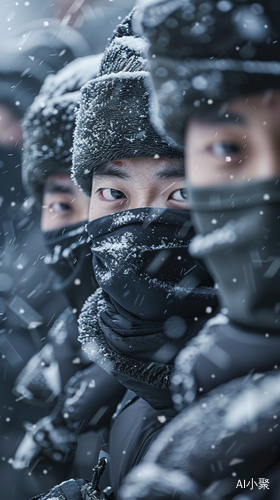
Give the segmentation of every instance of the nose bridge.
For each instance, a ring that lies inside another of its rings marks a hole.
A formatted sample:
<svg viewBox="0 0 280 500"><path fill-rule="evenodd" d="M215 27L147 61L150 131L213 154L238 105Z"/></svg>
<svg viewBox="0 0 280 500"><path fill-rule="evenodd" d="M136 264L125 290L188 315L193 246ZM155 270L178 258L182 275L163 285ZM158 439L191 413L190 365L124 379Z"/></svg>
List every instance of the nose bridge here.
<svg viewBox="0 0 280 500"><path fill-rule="evenodd" d="M268 175L276 176L274 175L280 176L280 147L279 134L273 134L272 131L267 135L266 150L266 171Z"/></svg>
<svg viewBox="0 0 280 500"><path fill-rule="evenodd" d="M138 186L134 191L133 197L131 199L131 204L130 208L136 208L149 207L153 206L155 196L154 194L154 190L152 184L152 180L150 186L149 185L144 187Z"/></svg>
<svg viewBox="0 0 280 500"><path fill-rule="evenodd" d="M269 125L262 129L262 136L258 136L259 141L258 150L257 160L258 166L258 171L259 177L271 177L280 176L280 139L278 130L276 130L268 124Z"/></svg>

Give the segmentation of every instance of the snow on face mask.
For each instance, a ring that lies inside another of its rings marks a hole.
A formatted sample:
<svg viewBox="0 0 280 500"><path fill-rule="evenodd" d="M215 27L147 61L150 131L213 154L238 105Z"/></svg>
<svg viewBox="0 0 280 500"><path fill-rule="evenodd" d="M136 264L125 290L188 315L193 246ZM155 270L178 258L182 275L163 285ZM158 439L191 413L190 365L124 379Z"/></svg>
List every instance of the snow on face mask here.
<svg viewBox="0 0 280 500"><path fill-rule="evenodd" d="M223 305L227 310L229 318L237 323L247 327L265 331L280 331L280 295L279 290L280 268L280 179L266 181L250 182L250 184L227 187L195 188L190 191L190 202L194 210L194 222L198 235L193 241L190 247L191 254L197 258L202 258L212 275L216 280L220 289L220 297Z"/></svg>
<svg viewBox="0 0 280 500"><path fill-rule="evenodd" d="M67 297L73 308L79 311L87 298L96 288L96 284L92 270L90 246L87 241L88 237L85 228L85 221L65 227L49 231L43 232L45 245L51 253L45 256L45 263L56 273L57 277L53 284L53 288L64 293Z"/></svg>
<svg viewBox="0 0 280 500"><path fill-rule="evenodd" d="M86 227L92 243L93 267L97 282L103 290L127 311L143 320L157 320L176 315L192 318L205 312L207 300L213 296L212 280L202 265L189 255L188 246L194 234L188 211L153 208L141 208L114 214L91 221Z"/></svg>
<svg viewBox="0 0 280 500"><path fill-rule="evenodd" d="M44 231L43 234L45 245L51 253L45 257L45 263L51 266L55 272L63 278L67 278L72 272L77 261L77 255L81 246L85 244L87 239L85 229L85 222L79 223L64 227L48 231Z"/></svg>

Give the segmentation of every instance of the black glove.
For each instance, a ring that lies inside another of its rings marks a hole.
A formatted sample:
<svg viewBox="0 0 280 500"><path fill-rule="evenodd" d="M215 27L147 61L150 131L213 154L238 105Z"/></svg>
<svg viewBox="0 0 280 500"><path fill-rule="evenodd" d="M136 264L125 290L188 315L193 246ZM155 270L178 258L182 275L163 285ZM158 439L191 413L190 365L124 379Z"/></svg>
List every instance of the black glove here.
<svg viewBox="0 0 280 500"><path fill-rule="evenodd" d="M17 377L13 391L15 395L25 401L36 405L47 406L53 405L54 402L61 392L61 380L59 366L57 361L55 358L53 346L48 342L39 352L32 357Z"/></svg>
<svg viewBox="0 0 280 500"><path fill-rule="evenodd" d="M61 416L61 410L63 397L61 397L51 415L45 417L39 420L36 424L26 423L24 425L26 433L15 454L13 461L13 468L17 470L22 470L28 467L35 458L40 453L50 458L56 462L63 463L72 461L74 457L77 445L77 434L67 428Z"/></svg>
<svg viewBox="0 0 280 500"><path fill-rule="evenodd" d="M93 476L91 481L87 481L83 479L71 479L62 483L43 494L32 498L31 500L57 500L58 498L61 500L114 500L112 489L109 487L100 492L99 485L100 478L104 471L106 466L109 462L110 458L106 453L101 451L98 463L93 469Z"/></svg>

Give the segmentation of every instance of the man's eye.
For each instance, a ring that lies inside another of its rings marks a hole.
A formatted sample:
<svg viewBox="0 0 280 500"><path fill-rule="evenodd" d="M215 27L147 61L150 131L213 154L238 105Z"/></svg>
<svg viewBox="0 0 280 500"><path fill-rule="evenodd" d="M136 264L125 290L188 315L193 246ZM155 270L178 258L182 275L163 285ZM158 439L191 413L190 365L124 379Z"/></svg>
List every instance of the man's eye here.
<svg viewBox="0 0 280 500"><path fill-rule="evenodd" d="M211 151L217 156L221 158L239 153L240 149L236 144L232 143L223 142L221 143L216 143L211 146Z"/></svg>
<svg viewBox="0 0 280 500"><path fill-rule="evenodd" d="M100 192L102 197L107 200L116 200L125 198L125 197L124 193L118 190L109 188L105 188L107 189L101 189Z"/></svg>
<svg viewBox="0 0 280 500"><path fill-rule="evenodd" d="M57 212L63 212L71 210L71 205L66 203L58 202L54 202L51 207L52 211Z"/></svg>
<svg viewBox="0 0 280 500"><path fill-rule="evenodd" d="M172 193L171 192L170 198L177 201L186 201L187 199L187 190L184 188L182 189L177 190Z"/></svg>

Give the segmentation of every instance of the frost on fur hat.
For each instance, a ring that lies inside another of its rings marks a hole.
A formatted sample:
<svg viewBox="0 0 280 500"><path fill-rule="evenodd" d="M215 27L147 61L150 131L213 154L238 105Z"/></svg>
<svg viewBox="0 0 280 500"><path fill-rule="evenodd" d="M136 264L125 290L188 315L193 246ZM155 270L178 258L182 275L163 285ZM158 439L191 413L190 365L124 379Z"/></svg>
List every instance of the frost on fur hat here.
<svg viewBox="0 0 280 500"><path fill-rule="evenodd" d="M142 0L142 7L139 12L138 20L142 27L142 31L151 43L150 52L150 69L156 95L160 118L157 122L157 128L165 137L172 138L179 145L183 146L185 125L190 116L201 109L210 108L212 104L249 94L280 88L280 53L279 49L280 27L280 2L273 0L218 0Z"/></svg>
<svg viewBox="0 0 280 500"><path fill-rule="evenodd" d="M47 77L39 93L25 114L23 122L23 155L22 174L23 184L27 192L41 202L42 191L44 183L49 176L60 174L69 174L72 163L73 132L75 124L75 111L80 95L80 87L91 78L97 75L102 55L94 55L77 59L56 74Z"/></svg>
<svg viewBox="0 0 280 500"><path fill-rule="evenodd" d="M150 78L146 68L146 60L144 54L147 47L147 42L133 32L133 20L135 8L116 29L103 57L99 76L83 87L81 103L77 116L76 128L74 133L73 154L73 178L88 196L91 192L92 175L96 167L109 161L138 157L154 157L155 155L174 158L181 158L183 154L172 148L164 139L159 136L150 122L149 111L149 84Z"/></svg>

